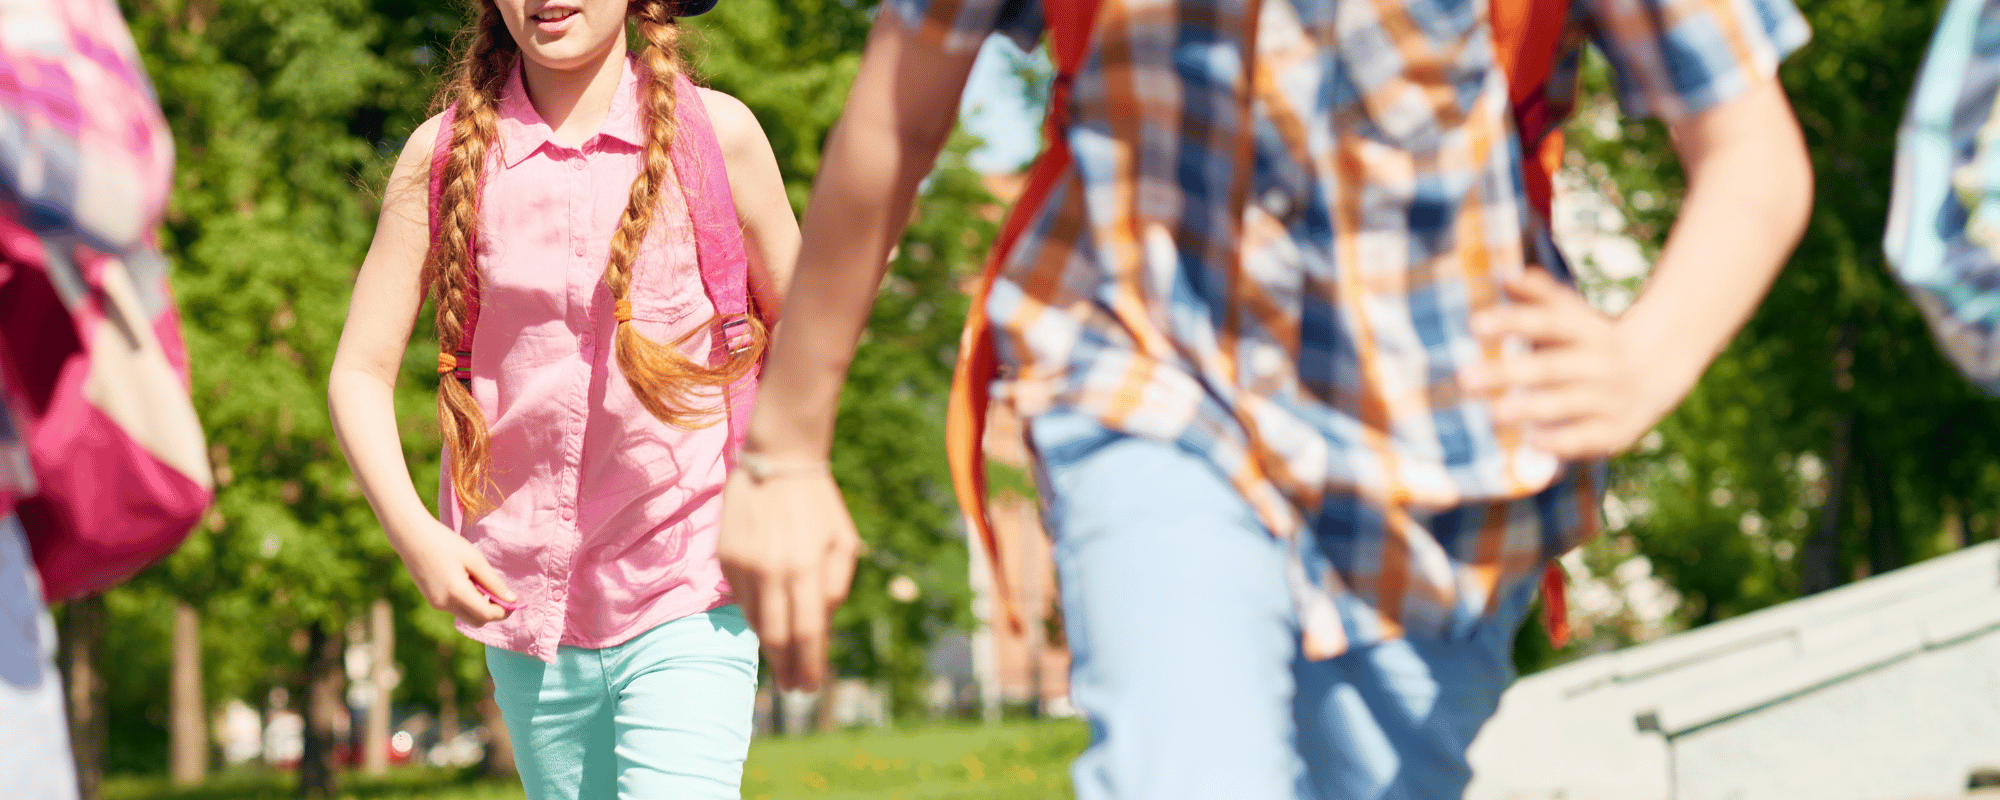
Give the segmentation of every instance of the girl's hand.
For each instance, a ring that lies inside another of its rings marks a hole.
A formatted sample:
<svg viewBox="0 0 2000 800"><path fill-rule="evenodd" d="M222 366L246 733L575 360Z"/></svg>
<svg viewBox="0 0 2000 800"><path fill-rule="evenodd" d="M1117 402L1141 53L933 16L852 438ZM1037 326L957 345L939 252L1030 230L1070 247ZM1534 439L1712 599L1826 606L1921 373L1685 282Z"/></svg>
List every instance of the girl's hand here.
<svg viewBox="0 0 2000 800"><path fill-rule="evenodd" d="M1463 382L1468 392L1490 398L1496 424L1527 426L1527 443L1565 461L1608 457L1632 445L1667 413L1675 397L1661 401L1643 365L1616 321L1595 309L1578 293L1539 268L1532 268L1502 285L1509 303L1473 315L1472 330L1489 351L1499 350L1499 343L1515 337L1530 343L1529 353L1506 356L1482 369L1468 370Z"/></svg>
<svg viewBox="0 0 2000 800"><path fill-rule="evenodd" d="M832 614L848 594L860 541L838 488L829 473L752 476L749 469L739 468L730 475L725 488L719 556L735 597L755 629L781 689L818 689L826 673L827 644Z"/></svg>
<svg viewBox="0 0 2000 800"><path fill-rule="evenodd" d="M431 605L475 627L506 618L516 606L516 597L501 576L472 544L434 519L426 518L423 530L409 532L391 540L405 543L399 549L405 565L420 590Z"/></svg>

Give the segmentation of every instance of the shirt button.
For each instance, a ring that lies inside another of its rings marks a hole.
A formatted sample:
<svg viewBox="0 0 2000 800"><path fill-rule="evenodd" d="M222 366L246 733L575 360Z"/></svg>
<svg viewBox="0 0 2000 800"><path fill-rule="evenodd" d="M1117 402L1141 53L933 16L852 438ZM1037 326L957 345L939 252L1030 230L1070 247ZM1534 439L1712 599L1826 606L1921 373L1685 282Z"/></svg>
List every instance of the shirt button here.
<svg viewBox="0 0 2000 800"><path fill-rule="evenodd" d="M577 171L581 171L586 168L585 159L580 155L570 161L572 169Z"/></svg>
<svg viewBox="0 0 2000 800"><path fill-rule="evenodd" d="M585 255L585 246L582 241L578 241L575 246L574 251L576 255L580 257Z"/></svg>
<svg viewBox="0 0 2000 800"><path fill-rule="evenodd" d="M560 517L565 521L570 521L574 520L575 512L572 506L563 506L559 511Z"/></svg>
<svg viewBox="0 0 2000 800"><path fill-rule="evenodd" d="M587 333L584 333L579 336L579 343L581 348L587 350L591 347L592 339L591 334Z"/></svg>

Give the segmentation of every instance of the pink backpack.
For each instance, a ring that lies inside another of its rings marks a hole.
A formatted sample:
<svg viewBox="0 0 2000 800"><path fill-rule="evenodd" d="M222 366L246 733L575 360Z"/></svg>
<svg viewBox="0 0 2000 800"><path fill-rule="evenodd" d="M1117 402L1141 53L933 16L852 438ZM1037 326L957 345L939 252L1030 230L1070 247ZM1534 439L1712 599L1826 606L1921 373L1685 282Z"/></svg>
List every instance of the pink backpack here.
<svg viewBox="0 0 2000 800"><path fill-rule="evenodd" d="M747 343L749 307L747 257L720 146L696 87L683 76L676 80L679 136L669 158L687 201L696 238L696 251L704 289L717 314L725 320L717 350L730 353ZM729 389L727 466L733 468L747 431L748 416L754 405L760 368L756 368ZM444 111L432 151L429 199L429 222L434 240L439 227L443 171L456 113L455 106ZM464 339L470 343L479 318L479 293L475 290L465 316ZM457 352L455 379L469 381L473 354L468 349Z"/></svg>
<svg viewBox="0 0 2000 800"><path fill-rule="evenodd" d="M213 486L201 428L189 397L187 356L159 254L146 249L135 264L78 247L73 258L50 257L49 246L9 209L0 215L0 353L0 369L30 467L21 484L0 489L0 503L12 504L21 519L48 602L67 600L108 589L173 551L185 539L211 501Z"/></svg>

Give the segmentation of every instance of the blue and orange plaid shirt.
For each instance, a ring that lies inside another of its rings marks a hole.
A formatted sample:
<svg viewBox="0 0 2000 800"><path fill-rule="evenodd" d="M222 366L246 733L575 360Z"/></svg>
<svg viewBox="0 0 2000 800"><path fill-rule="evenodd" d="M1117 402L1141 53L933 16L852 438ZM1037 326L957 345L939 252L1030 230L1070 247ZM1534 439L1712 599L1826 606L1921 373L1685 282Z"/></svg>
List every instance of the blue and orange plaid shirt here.
<svg viewBox="0 0 2000 800"><path fill-rule="evenodd" d="M1064 131L1075 160L1009 257L987 303L1006 370L994 393L1027 419L1056 407L1088 413L1116 432L1173 442L1206 456L1280 537L1320 529L1323 555L1294 561L1308 653L1321 656L1417 627L1443 633L1594 530L1596 494L1587 473L1524 446L1520 431L1495 425L1485 402L1460 391L1460 371L1488 357L1467 327L1472 312L1498 302L1498 282L1534 262L1567 273L1524 194L1520 152L1482 0L1266 0L1258 23L1253 95L1254 164L1235 163L1247 4L1220 0L1103 0L1085 67L1070 79ZM1702 112L1772 77L1781 59L1808 39L1808 26L1788 0L1573 0L1551 94L1573 94L1580 46L1593 40L1615 70L1626 111L1674 120ZM891 0L884 5L934 47L964 53L997 31L1031 47L1043 31L1040 0ZM1239 170L1253 167L1238 242L1229 198ZM1347 530L1328 544L1328 525Z"/></svg>

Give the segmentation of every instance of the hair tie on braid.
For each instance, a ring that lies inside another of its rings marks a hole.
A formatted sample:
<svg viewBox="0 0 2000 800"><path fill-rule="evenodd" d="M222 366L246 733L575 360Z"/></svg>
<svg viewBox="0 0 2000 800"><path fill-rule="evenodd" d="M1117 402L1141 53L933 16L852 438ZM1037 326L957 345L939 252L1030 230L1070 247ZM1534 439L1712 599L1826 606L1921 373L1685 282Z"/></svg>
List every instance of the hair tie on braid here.
<svg viewBox="0 0 2000 800"><path fill-rule="evenodd" d="M614 319L619 322L627 322L632 319L631 302L629 299L622 298L615 300L614 307Z"/></svg>
<svg viewBox="0 0 2000 800"><path fill-rule="evenodd" d="M438 354L438 374L448 374L454 372L457 368L457 361L453 353L440 351Z"/></svg>

